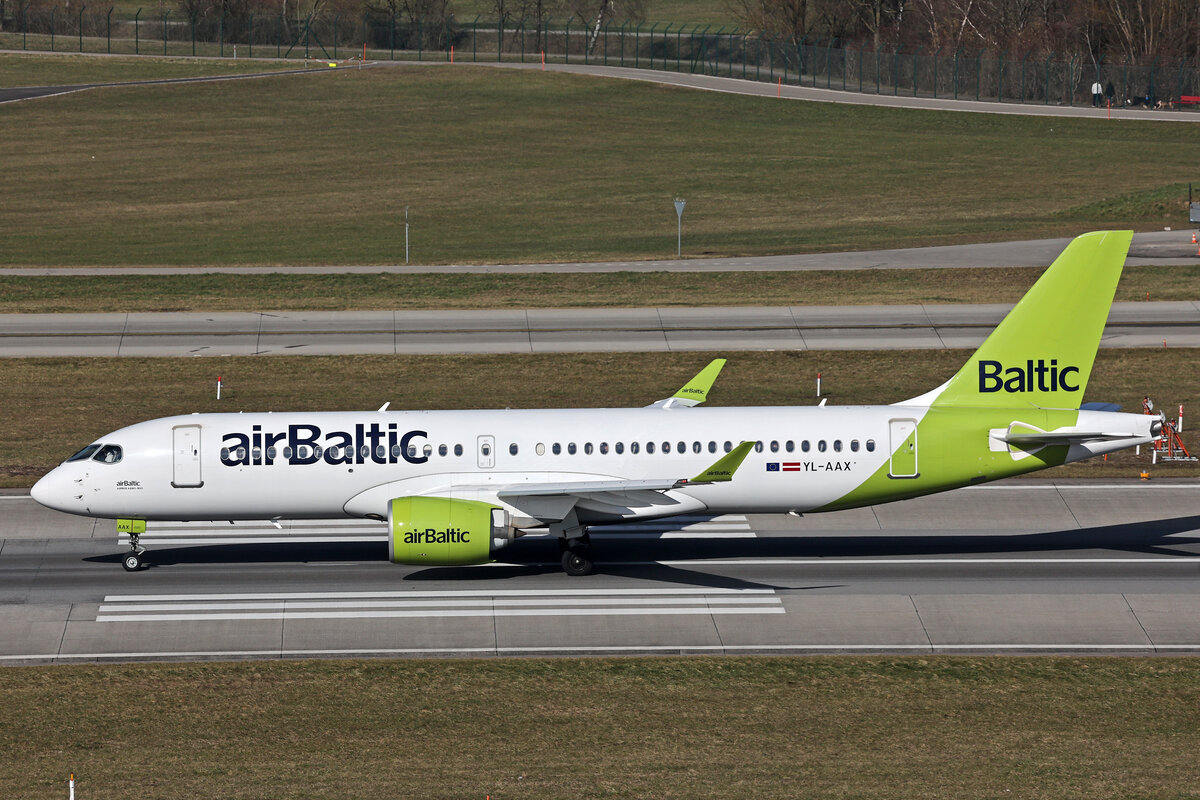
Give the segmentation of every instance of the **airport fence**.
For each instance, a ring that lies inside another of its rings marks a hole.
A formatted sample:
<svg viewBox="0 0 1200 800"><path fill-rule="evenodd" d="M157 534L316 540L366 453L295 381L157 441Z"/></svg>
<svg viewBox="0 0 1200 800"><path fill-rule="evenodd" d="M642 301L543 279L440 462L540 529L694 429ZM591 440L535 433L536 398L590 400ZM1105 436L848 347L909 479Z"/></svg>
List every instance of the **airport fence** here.
<svg viewBox="0 0 1200 800"><path fill-rule="evenodd" d="M1093 103L1092 84L1099 82L1115 105L1150 105L1200 95L1200 64L1187 62L1141 64L1076 54L992 53L962 50L929 52L882 48L830 39L779 40L718 26L626 23L595 28L569 20L426 20L367 13L358 18L339 15L301 18L256 14L189 15L168 10L119 16L112 9L37 5L33 1L11 5L0 23L0 47L12 49L258 58L433 60L486 61L539 61L615 65L757 80L770 83L890 95L1069 105Z"/></svg>

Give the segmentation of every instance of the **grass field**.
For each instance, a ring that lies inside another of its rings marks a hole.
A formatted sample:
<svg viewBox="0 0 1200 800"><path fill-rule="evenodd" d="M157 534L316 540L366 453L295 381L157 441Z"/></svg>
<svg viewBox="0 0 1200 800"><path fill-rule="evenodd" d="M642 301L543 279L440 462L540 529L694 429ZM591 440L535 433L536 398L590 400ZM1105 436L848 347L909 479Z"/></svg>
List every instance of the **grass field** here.
<svg viewBox="0 0 1200 800"><path fill-rule="evenodd" d="M565 75L428 66L343 72L246 82L106 90L0 107L0 148L6 155L8 203L0 204L0 261L5 265L56 265L397 263L404 253L403 211L411 208L413 260L442 263L669 257L675 246L674 195L688 198L683 225L684 254L698 256L868 248L1074 233L1109 225L1152 227L1182 221L1185 187L1177 182L1193 168L1193 129L1166 123L1082 121L881 109L748 98Z"/></svg>
<svg viewBox="0 0 1200 800"><path fill-rule="evenodd" d="M123 57L99 58L86 56L56 55L25 53L0 53L0 87L47 86L225 75L301 68L302 63L273 61L263 59L257 61L177 58L145 58Z"/></svg>
<svg viewBox="0 0 1200 800"><path fill-rule="evenodd" d="M26 486L83 445L119 427L150 418L190 412L373 409L388 401L396 409L605 407L642 406L671 395L716 354L620 354L292 357L176 359L0 359L0 407L5 409L6 435L0 443L0 486ZM963 351L895 351L887 352L771 352L721 353L731 359L708 402L712 405L813 405L815 373L823 373L823 389L832 404L888 403L903 400L940 384L957 370L970 353ZM1200 403L1200 379L1193 367L1200 353L1191 349L1101 350L1085 399L1117 402L1135 413L1147 393L1173 417L1175 405ZM1050 477L1135 477L1150 459L1130 453L1038 473ZM1154 467L1154 477L1200 475L1196 465L1171 464ZM223 400L213 398L216 375L224 377ZM1198 444L1191 429L1184 432L1189 445ZM486 380L486 394L477 388Z"/></svg>
<svg viewBox="0 0 1200 800"><path fill-rule="evenodd" d="M272 662L3 668L0 676L0 795L16 798L65 797L68 772L76 773L80 798L336 798L377 796L415 798L920 798L1160 798L1194 796L1200 773L1195 754L1200 748L1200 660L1189 658L923 658L833 657L431 661Z"/></svg>
<svg viewBox="0 0 1200 800"><path fill-rule="evenodd" d="M1042 268L823 271L760 273L646 273L506 275L502 274L420 275L368 274L314 275L234 275L215 273L173 276L158 275L51 277L0 276L0 313L294 310L442 309L744 305L825 305L1016 302L1040 275ZM1126 267L1115 299L1119 300L1200 300L1200 264L1182 267Z"/></svg>

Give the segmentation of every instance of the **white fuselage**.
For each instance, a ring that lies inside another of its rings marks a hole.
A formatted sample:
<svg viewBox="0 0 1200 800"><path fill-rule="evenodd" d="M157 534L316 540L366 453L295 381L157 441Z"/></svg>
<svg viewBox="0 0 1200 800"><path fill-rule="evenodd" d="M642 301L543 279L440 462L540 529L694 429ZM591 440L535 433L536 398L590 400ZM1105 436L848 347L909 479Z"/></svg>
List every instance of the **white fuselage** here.
<svg viewBox="0 0 1200 800"><path fill-rule="evenodd" d="M156 520L216 520L289 518L384 517L392 497L430 495L497 503L530 526L541 516L536 508L515 507L497 499L498 490L528 484L604 480L683 479L698 474L743 440L759 442L729 483L691 485L618 503L611 497L577 505L581 520L594 522L698 512L729 513L808 511L833 503L877 473L892 458L897 419L918 422L929 409L918 406L684 408L196 414L152 420L123 428L96 441L121 447L119 462L66 461L38 482L32 493L40 503L70 513L99 517ZM1072 460L1129 446L1128 440L1072 450ZM909 469L920 464L921 452L915 451Z"/></svg>

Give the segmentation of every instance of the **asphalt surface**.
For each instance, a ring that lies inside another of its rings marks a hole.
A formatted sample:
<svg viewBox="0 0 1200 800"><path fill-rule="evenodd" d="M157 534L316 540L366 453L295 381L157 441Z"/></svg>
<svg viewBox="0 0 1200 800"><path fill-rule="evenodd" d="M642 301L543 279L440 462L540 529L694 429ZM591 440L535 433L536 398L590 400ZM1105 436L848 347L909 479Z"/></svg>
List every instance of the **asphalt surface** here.
<svg viewBox="0 0 1200 800"><path fill-rule="evenodd" d="M0 663L371 655L496 655L623 653L1021 652L1200 653L1200 482L1078 484L1024 480L883 506L801 518L778 516L697 518L594 535L598 573L582 579L561 574L555 544L545 537L526 537L503 553L503 563L467 568L411 568L388 564L379 526L322 536L310 527L274 531L273 537L220 531L212 546L151 541L149 570L124 573L112 524L59 515L16 495L0 498Z"/></svg>
<svg viewBox="0 0 1200 800"><path fill-rule="evenodd" d="M312 355L367 354L584 352L753 350L936 349L977 347L1011 308L1007 304L884 306L561 309L437 311L146 313L108 314L0 314L0 357L99 356ZM1200 347L1200 302L1177 302L1114 303L1102 342L1103 347Z"/></svg>
<svg viewBox="0 0 1200 800"><path fill-rule="evenodd" d="M953 268L968 267L1048 267L1069 243L1071 238L1048 239L869 251L749 257L708 258L638 261L546 263L512 264L267 266L263 267L100 267L0 268L0 275L57 276L101 275L186 275L216 273L235 274L349 274L439 274L443 273L506 274L561 273L780 271ZM1159 265L1194 265L1200 263L1200 248L1190 243L1191 229L1136 233L1125 264L1132 266Z"/></svg>

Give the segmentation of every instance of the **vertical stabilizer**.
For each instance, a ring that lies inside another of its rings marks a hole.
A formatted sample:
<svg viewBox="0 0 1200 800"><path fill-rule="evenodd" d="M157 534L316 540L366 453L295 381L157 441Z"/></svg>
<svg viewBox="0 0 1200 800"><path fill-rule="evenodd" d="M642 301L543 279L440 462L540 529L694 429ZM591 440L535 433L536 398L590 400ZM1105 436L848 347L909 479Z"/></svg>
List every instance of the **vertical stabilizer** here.
<svg viewBox="0 0 1200 800"><path fill-rule="evenodd" d="M932 400L930 406L1079 409L1132 237L1132 231L1091 232L1075 238L958 372Z"/></svg>

